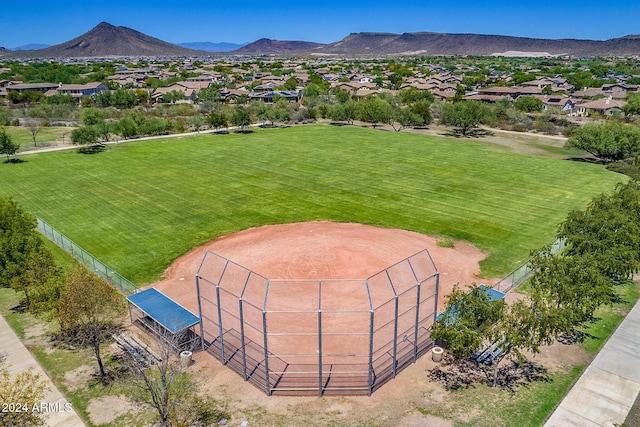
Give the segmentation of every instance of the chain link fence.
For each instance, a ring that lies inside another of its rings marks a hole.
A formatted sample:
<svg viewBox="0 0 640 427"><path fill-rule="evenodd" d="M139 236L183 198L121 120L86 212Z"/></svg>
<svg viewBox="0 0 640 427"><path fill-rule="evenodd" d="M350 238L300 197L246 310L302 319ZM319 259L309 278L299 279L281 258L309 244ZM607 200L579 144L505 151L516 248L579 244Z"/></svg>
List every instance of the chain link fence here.
<svg viewBox="0 0 640 427"><path fill-rule="evenodd" d="M526 280L533 272L529 264L529 259L523 264L514 270L493 286L493 289L506 293ZM566 239L556 239L551 245L551 253L556 254L566 247Z"/></svg>
<svg viewBox="0 0 640 427"><path fill-rule="evenodd" d="M44 235L89 268L98 275L114 286L125 295L129 295L137 291L137 286L82 248L56 229L40 218L36 217L38 230Z"/></svg>

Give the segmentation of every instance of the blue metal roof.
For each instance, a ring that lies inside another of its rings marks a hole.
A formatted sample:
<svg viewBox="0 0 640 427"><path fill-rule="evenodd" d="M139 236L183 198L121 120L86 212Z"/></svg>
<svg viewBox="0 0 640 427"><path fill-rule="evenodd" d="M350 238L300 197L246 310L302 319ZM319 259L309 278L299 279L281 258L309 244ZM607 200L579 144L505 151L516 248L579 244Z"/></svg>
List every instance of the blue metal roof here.
<svg viewBox="0 0 640 427"><path fill-rule="evenodd" d="M484 284L480 284L477 288L483 291L485 295L487 295L489 301L500 300L505 298L506 294L495 289L488 287ZM452 314L455 314L456 307L454 306L438 314L435 319L436 321L443 317L443 316L447 311L451 310Z"/></svg>
<svg viewBox="0 0 640 427"><path fill-rule="evenodd" d="M200 318L189 311L154 288L150 288L127 297L127 300L145 313L155 321L171 333L175 334L200 322Z"/></svg>

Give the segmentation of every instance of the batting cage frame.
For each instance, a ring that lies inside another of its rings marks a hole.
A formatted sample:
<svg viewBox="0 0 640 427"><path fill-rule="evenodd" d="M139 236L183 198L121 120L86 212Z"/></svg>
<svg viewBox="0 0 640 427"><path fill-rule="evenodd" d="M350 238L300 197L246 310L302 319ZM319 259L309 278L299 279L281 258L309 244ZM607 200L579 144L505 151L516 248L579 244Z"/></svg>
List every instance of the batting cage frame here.
<svg viewBox="0 0 640 427"><path fill-rule="evenodd" d="M369 395L434 347L429 333L438 309L439 273L428 251L425 249L365 279L295 280L270 279L210 251L205 253L196 275L196 284L203 348L268 395Z"/></svg>

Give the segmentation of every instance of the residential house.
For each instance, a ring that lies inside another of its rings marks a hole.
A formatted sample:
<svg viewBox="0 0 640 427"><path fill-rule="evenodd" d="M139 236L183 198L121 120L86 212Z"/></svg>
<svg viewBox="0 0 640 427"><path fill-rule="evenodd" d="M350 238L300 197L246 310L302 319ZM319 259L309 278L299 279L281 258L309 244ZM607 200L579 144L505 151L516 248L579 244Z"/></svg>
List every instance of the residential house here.
<svg viewBox="0 0 640 427"><path fill-rule="evenodd" d="M7 92L36 92L46 93L47 91L58 88L59 85L54 83L23 83L19 84L12 84L5 87Z"/></svg>
<svg viewBox="0 0 640 427"><path fill-rule="evenodd" d="M183 93L183 98L176 102L181 103L194 103L197 98L197 93L200 88L210 86L205 82L178 82L166 87L156 88L151 95L151 99L156 102L162 102L165 94L176 91Z"/></svg>
<svg viewBox="0 0 640 427"><path fill-rule="evenodd" d="M249 100L260 100L267 103L272 103L276 97L281 97L285 99L290 102L299 102L302 98L302 90L296 90L292 91L281 91L259 92L252 92L248 94Z"/></svg>
<svg viewBox="0 0 640 427"><path fill-rule="evenodd" d="M50 96L58 94L66 94L79 99L85 96L90 96L98 93L105 90L108 90L108 87L102 83L98 82L91 82L93 83L81 84L61 84L54 90L47 91L44 95Z"/></svg>
<svg viewBox="0 0 640 427"><path fill-rule="evenodd" d="M574 114L580 116L588 116L594 113L600 114L604 116L609 116L613 115L617 112L620 112L626 103L625 101L614 100L610 97L608 98L603 98L579 104L576 106Z"/></svg>
<svg viewBox="0 0 640 427"><path fill-rule="evenodd" d="M562 95L536 95L535 97L539 99L543 102L544 109L546 110L551 107L555 107L560 109L562 111L572 115L575 107L581 100L573 98L568 96Z"/></svg>

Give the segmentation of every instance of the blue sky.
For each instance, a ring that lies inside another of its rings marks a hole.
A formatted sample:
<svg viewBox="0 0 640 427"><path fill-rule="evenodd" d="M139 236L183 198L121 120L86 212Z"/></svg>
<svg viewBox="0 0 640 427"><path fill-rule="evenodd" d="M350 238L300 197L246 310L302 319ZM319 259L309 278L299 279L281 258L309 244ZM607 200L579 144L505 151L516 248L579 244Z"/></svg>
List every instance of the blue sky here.
<svg viewBox="0 0 640 427"><path fill-rule="evenodd" d="M364 2L337 0L312 1L306 0L291 1L287 0L254 2L235 0L205 2L149 0L110 0L99 2L91 0L36 1L22 0L0 6L0 46L11 48L31 43L58 44L74 38L88 31L102 21L118 26L125 26L172 43L200 41L243 43L254 41L263 37L282 40L300 40L327 43L338 41L352 32L375 31L397 33L421 31L492 34L545 38L569 38L603 40L640 33L640 0L616 0L605 2L588 0L522 1L514 0L476 0L368 1Z"/></svg>

